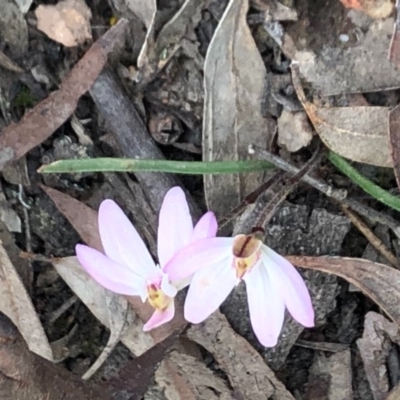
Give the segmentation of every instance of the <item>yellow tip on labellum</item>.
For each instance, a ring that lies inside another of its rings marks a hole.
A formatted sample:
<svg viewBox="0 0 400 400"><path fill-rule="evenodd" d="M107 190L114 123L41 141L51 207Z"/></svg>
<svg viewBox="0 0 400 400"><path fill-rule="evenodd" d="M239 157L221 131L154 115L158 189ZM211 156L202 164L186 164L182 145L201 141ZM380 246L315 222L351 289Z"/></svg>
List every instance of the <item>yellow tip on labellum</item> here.
<svg viewBox="0 0 400 400"><path fill-rule="evenodd" d="M156 285L152 284L150 285L149 285L147 289L148 293L148 300L151 306L157 310L161 311L165 310L168 306L171 300L171 298L165 295L164 292L157 288Z"/></svg>
<svg viewBox="0 0 400 400"><path fill-rule="evenodd" d="M262 244L261 240L257 238L257 235L236 235L233 246L234 264L236 271L236 275L238 279L242 279L245 273L255 265L258 260L260 256L260 252Z"/></svg>

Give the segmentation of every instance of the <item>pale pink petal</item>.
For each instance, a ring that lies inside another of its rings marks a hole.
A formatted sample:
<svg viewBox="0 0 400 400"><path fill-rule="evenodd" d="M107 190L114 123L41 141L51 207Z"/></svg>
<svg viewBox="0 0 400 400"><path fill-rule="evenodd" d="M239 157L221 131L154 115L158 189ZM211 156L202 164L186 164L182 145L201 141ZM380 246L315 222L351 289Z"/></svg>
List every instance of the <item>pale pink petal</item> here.
<svg viewBox="0 0 400 400"><path fill-rule="evenodd" d="M314 327L314 312L309 292L303 279L295 267L284 258L266 246L263 246L262 252L263 254L262 259L271 280L271 284L279 290L284 299L287 308L292 317L301 324L306 327Z"/></svg>
<svg viewBox="0 0 400 400"><path fill-rule="evenodd" d="M266 270L261 263L257 263L249 273L245 274L244 279L246 283L246 288L251 322L253 330L257 338L264 347L272 347L276 345L281 331L284 319L285 307L284 301L279 291L273 285Z"/></svg>
<svg viewBox="0 0 400 400"><path fill-rule="evenodd" d="M169 282L169 278L167 274L164 274L162 278L160 289L163 290L161 291L167 295L167 296L172 298L176 296L177 292L177 288Z"/></svg>
<svg viewBox="0 0 400 400"><path fill-rule="evenodd" d="M191 243L197 240L206 238L215 237L217 233L218 228L218 224L214 213L210 211L203 215L195 226L191 238Z"/></svg>
<svg viewBox="0 0 400 400"><path fill-rule="evenodd" d="M153 272L156 267L152 258L143 241L132 224L118 205L113 200L106 200L101 203L99 210L99 229L102 242L106 255L113 260L128 267L141 276L146 277Z"/></svg>
<svg viewBox="0 0 400 400"><path fill-rule="evenodd" d="M163 311L155 310L152 316L151 317L144 326L143 329L146 333L147 332L164 324L172 320L174 316L175 310L174 302L172 300L171 302L167 308L167 309Z"/></svg>
<svg viewBox="0 0 400 400"><path fill-rule="evenodd" d="M78 244L76 247L76 254L79 262L90 276L102 286L114 292L126 295L139 295L141 292L141 288L145 283L142 278L126 267L117 263L104 255L100 252L87 246Z"/></svg>
<svg viewBox="0 0 400 400"><path fill-rule="evenodd" d="M195 273L191 282L185 302L184 307L184 315L186 320L192 323L199 323L203 321L219 308L236 284L235 268L231 265L233 260L232 256L213 264L209 265Z"/></svg>
<svg viewBox="0 0 400 400"><path fill-rule="evenodd" d="M177 289L179 291L181 290L190 284L192 279L192 276L189 277L179 281L174 281L174 285Z"/></svg>
<svg viewBox="0 0 400 400"><path fill-rule="evenodd" d="M194 273L200 269L219 262L224 259L231 256L232 252L232 248L233 238L226 238L218 237L216 238L212 238L202 239L190 244L177 253L166 265L163 269L165 273L167 273L171 282L177 282L191 277Z"/></svg>
<svg viewBox="0 0 400 400"><path fill-rule="evenodd" d="M161 267L165 266L175 253L189 243L193 229L193 224L188 205L183 190L179 187L174 187L166 193L161 209L159 217L158 234L157 238L158 242L158 256Z"/></svg>

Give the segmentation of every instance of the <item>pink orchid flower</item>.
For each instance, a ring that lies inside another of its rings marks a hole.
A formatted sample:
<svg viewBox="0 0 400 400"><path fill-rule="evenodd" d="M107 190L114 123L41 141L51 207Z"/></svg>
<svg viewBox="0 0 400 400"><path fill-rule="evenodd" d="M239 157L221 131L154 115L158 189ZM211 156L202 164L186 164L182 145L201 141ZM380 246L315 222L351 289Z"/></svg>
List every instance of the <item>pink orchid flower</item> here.
<svg viewBox="0 0 400 400"><path fill-rule="evenodd" d="M78 260L91 277L104 287L116 293L132 296L139 295L144 303L147 299L155 310L152 316L144 326L144 330L148 331L161 325L171 320L175 314L174 298L178 291L190 283L190 275L185 274L185 279L171 280L164 270L165 265L170 261L174 254L189 244L197 240L215 236L217 231L217 223L213 212L206 212L194 228L184 193L180 187L174 187L167 192L160 211L158 230L158 257L160 266L155 264L145 244L134 227L117 204L111 200L105 200L100 204L98 219L100 235L105 254L87 246L78 244L76 250Z"/></svg>
<svg viewBox="0 0 400 400"><path fill-rule="evenodd" d="M185 303L184 310L185 319L193 323L200 323L217 310L235 286L243 279L246 283L248 304L251 322L254 332L260 343L266 347L272 347L276 345L283 325L285 306L296 321L306 327L314 327L314 312L310 296L306 286L302 278L295 268L284 258L268 247L254 235L239 235L233 238L221 237L208 238L189 245L176 254L165 267L165 271L172 280L180 280L188 276L193 275Z"/></svg>

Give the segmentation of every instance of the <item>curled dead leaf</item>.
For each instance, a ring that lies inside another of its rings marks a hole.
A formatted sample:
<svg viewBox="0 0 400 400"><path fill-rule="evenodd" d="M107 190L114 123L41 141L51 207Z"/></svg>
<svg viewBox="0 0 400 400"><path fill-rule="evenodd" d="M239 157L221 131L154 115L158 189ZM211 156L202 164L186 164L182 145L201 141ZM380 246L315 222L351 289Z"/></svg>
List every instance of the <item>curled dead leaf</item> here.
<svg viewBox="0 0 400 400"><path fill-rule="evenodd" d="M317 132L326 146L336 153L351 160L368 164L385 167L393 167L389 133L389 113L390 111L388 107L373 107L365 106L343 107L320 108L306 100L303 89L301 85L299 74L296 66L292 66L292 81L298 97L307 113Z"/></svg>
<svg viewBox="0 0 400 400"><path fill-rule="evenodd" d="M400 309L397 304L400 304L400 271L386 265L359 258L348 258L324 256L316 257L288 256L287 259L293 264L300 267L312 269L324 272L338 276L357 286L364 294L370 298L380 306L392 320L400 326Z"/></svg>

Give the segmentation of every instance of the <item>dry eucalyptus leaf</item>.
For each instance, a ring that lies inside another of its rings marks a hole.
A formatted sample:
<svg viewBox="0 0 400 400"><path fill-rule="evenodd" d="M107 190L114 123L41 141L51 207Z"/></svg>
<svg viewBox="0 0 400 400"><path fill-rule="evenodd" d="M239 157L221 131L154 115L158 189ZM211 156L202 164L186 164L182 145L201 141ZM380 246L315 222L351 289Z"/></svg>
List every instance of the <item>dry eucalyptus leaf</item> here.
<svg viewBox="0 0 400 400"><path fill-rule="evenodd" d="M129 4L130 9L140 18L143 18L142 21L145 25L147 29L146 36L137 60L137 65L141 73L138 75L137 80L142 79L144 73L150 75L153 71L156 57L155 46L155 19L157 8L156 0L150 0L147 5L143 5L146 3L140 0L132 0Z"/></svg>
<svg viewBox="0 0 400 400"><path fill-rule="evenodd" d="M114 334L114 330L122 335L118 338L136 355L140 355L154 345L151 335L143 333L143 325L138 318L135 317L133 310L129 307L126 309L124 304L120 304L120 307L113 309L109 308L110 303L117 301L126 301L123 297L112 292L102 287L96 282L83 270L76 257L66 257L52 260L53 265L63 279L72 290L90 310L97 319L104 325L110 329L112 337ZM121 324L125 323L125 329L121 332ZM114 315L110 316L110 311L114 311ZM121 299L114 299L117 297Z"/></svg>
<svg viewBox="0 0 400 400"><path fill-rule="evenodd" d="M365 106L343 107L319 108L306 100L299 76L297 64L292 67L292 81L298 97L307 113L317 132L326 146L343 157L359 162L369 164L385 167L393 167L392 152L390 141L389 128L389 121L390 111L388 107L373 107Z"/></svg>
<svg viewBox="0 0 400 400"><path fill-rule="evenodd" d="M51 347L30 298L5 249L1 240L0 241L0 311L9 317L16 326L26 342L31 351L53 362L53 355Z"/></svg>
<svg viewBox="0 0 400 400"><path fill-rule="evenodd" d="M92 15L90 10L84 0L64 0L54 5L41 5L34 11L38 21L37 28L51 38L67 47L73 47L81 44L88 40L92 40L90 21Z"/></svg>
<svg viewBox="0 0 400 400"><path fill-rule="evenodd" d="M259 353L241 336L235 333L227 321L224 315L217 311L201 324L191 326L187 332L187 336L192 340L198 343L213 355L220 368L226 373L232 387L240 398L244 400L264 400L272 397L281 400L294 400L294 398L284 386L276 377L274 373L266 364Z"/></svg>
<svg viewBox="0 0 400 400"><path fill-rule="evenodd" d="M333 108L315 108L313 111L307 110L309 116L316 130L323 141L331 150L350 160L373 165L385 167L393 167L389 134L389 108L385 107L335 107Z"/></svg>
<svg viewBox="0 0 400 400"><path fill-rule="evenodd" d="M278 120L278 144L284 147L290 152L295 152L306 146L311 142L313 135L306 113L301 111L299 112L292 112L284 109Z"/></svg>
<svg viewBox="0 0 400 400"><path fill-rule="evenodd" d="M387 360L392 342L400 345L400 339L399 326L389 321L383 316L374 312L368 312L365 317L363 338L357 340L357 344L364 364L364 368L374 399L384 399L388 395L389 389L389 379L387 367Z"/></svg>
<svg viewBox="0 0 400 400"><path fill-rule="evenodd" d="M323 399L328 400L346 400L353 399L351 360L351 353L349 349L333 354L328 357L323 353L317 353L313 364L310 369L310 374L307 386L307 392L306 396L307 400L319 400ZM320 382L324 382L323 386Z"/></svg>
<svg viewBox="0 0 400 400"><path fill-rule="evenodd" d="M3 46L7 45L12 55L19 56L23 55L28 49L28 30L26 22L21 11L15 3L14 0L2 0L1 3L0 22L1 42Z"/></svg>
<svg viewBox="0 0 400 400"><path fill-rule="evenodd" d="M248 146L251 142L264 147L273 133L268 132L266 122L262 115L261 105L267 77L264 64L253 38L246 19L249 5L247 0L230 0L228 5L209 45L204 68L205 93L203 135L203 161L238 160L249 159ZM208 207L220 215L235 207L249 193L259 186L263 173L252 173L244 175L235 174L223 175L206 175L204 179L206 200Z"/></svg>
<svg viewBox="0 0 400 400"><path fill-rule="evenodd" d="M400 326L400 309L397 304L400 304L400 271L386 265L377 263L367 260L355 258L347 258L323 256L319 257L288 256L287 259L293 264L303 268L307 268L324 272L338 276L357 286L365 295L369 297L380 306L389 317Z"/></svg>

